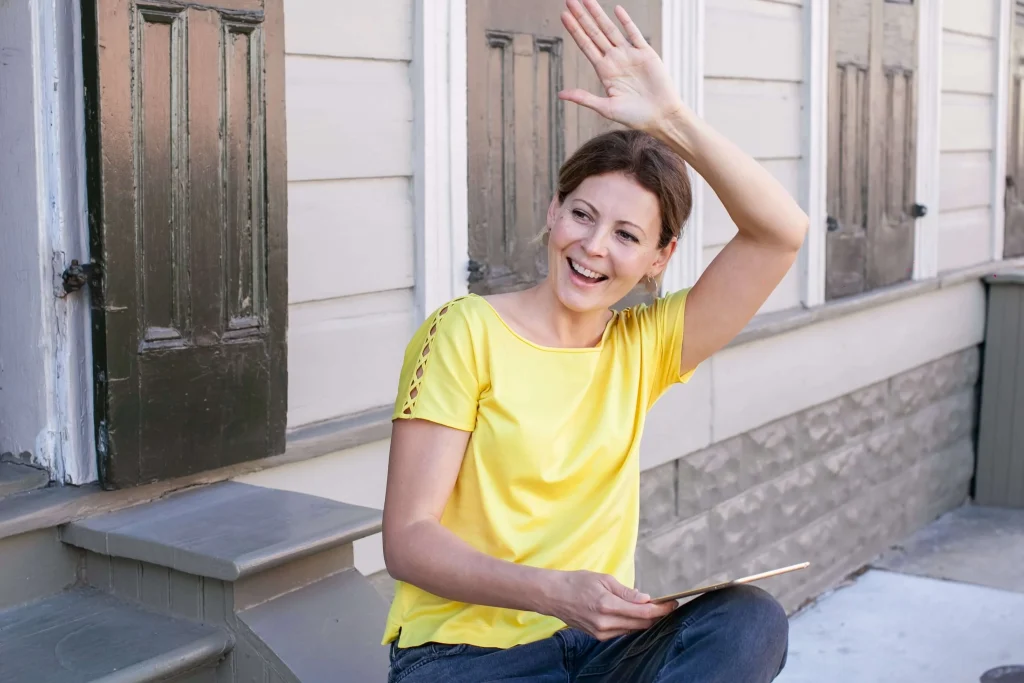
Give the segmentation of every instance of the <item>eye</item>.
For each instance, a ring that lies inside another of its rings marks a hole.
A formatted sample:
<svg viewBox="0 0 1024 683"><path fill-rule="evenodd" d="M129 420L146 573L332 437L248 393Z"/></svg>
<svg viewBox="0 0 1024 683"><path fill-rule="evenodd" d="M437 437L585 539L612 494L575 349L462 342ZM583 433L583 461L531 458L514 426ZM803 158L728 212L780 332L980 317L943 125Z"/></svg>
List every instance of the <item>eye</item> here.
<svg viewBox="0 0 1024 683"><path fill-rule="evenodd" d="M582 210L578 209L573 209L572 212L573 217L579 220L589 220L590 216Z"/></svg>
<svg viewBox="0 0 1024 683"><path fill-rule="evenodd" d="M635 243L639 243L639 240L636 236L629 232L624 230L619 230L618 235L623 239Z"/></svg>

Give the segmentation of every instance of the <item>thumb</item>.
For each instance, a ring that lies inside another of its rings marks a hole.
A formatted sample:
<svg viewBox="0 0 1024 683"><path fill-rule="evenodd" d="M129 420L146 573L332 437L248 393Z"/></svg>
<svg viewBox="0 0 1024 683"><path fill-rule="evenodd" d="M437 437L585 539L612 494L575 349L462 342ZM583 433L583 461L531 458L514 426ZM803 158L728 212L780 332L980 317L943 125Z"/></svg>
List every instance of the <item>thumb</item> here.
<svg viewBox="0 0 1024 683"><path fill-rule="evenodd" d="M629 602L640 604L650 602L650 596L634 588L627 587L622 584L612 577L610 577L606 584L612 593L618 597Z"/></svg>
<svg viewBox="0 0 1024 683"><path fill-rule="evenodd" d="M609 99L596 96L585 90L576 88L560 91L558 95L560 99L572 102L591 109L603 115L605 114L605 106Z"/></svg>

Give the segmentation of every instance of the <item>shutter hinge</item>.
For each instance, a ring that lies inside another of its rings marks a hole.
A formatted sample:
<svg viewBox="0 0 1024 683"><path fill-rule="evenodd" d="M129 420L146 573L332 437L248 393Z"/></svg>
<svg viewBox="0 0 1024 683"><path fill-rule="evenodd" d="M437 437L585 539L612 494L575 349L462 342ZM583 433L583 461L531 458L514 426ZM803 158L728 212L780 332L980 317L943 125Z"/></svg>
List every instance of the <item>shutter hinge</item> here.
<svg viewBox="0 0 1024 683"><path fill-rule="evenodd" d="M93 262L85 264L80 264L76 258L62 273L63 287L66 293L77 291L87 284L94 285L98 283L99 273L99 267Z"/></svg>
<svg viewBox="0 0 1024 683"><path fill-rule="evenodd" d="M925 216L927 212L927 206L920 204L916 203L911 206L911 213L912 217L916 218L920 218Z"/></svg>
<svg viewBox="0 0 1024 683"><path fill-rule="evenodd" d="M489 268L488 264L479 262L470 258L468 265L468 284L474 284L483 280L486 278L489 272Z"/></svg>

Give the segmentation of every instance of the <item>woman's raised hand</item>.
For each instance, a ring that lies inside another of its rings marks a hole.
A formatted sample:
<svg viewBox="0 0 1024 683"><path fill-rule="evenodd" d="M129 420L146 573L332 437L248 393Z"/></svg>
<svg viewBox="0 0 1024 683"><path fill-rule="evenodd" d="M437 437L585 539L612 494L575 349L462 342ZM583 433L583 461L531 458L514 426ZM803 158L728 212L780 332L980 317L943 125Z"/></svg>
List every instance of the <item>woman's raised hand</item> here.
<svg viewBox="0 0 1024 683"><path fill-rule="evenodd" d="M621 32L595 0L567 0L568 11L562 13L562 23L595 69L608 96L600 97L580 88L560 92L560 98L590 108L606 118L634 129L655 133L661 129L669 117L683 110L684 106L663 62L621 6L616 6L615 13L623 28Z"/></svg>

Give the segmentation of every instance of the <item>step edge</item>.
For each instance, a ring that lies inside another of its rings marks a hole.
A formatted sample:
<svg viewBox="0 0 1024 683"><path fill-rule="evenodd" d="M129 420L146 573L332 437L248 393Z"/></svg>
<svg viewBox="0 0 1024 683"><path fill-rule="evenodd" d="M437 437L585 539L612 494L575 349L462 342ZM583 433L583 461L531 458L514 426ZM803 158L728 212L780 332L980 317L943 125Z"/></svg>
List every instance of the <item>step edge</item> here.
<svg viewBox="0 0 1024 683"><path fill-rule="evenodd" d="M219 629L189 644L161 654L146 661L141 662L93 680L92 683L156 683L192 670L201 668L227 655L234 648L235 640L227 631Z"/></svg>

